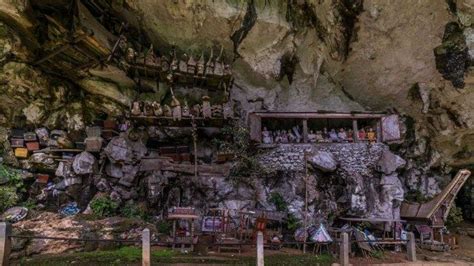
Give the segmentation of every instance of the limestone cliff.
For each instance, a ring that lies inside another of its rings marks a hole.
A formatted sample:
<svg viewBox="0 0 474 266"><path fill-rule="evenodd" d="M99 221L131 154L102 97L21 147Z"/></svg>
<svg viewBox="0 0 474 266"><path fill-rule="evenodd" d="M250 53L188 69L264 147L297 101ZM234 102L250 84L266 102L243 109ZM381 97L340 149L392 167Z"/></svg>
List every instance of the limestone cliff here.
<svg viewBox="0 0 474 266"><path fill-rule="evenodd" d="M408 159L407 169L404 174L406 185L418 189L433 180L443 181L443 176L455 168L474 166L474 54L473 3L468 0L424 0L420 1L360 0L291 0L283 1L261 0L184 0L162 1L151 0L97 1L36 0L24 1L0 0L0 123L7 126L36 125L43 124L50 127L63 126L71 130L79 130L102 114L120 115L135 98L152 96L162 100L167 97L165 85L150 79L136 80L115 62L104 57L88 67L74 65L64 58L45 64L37 61L53 51L43 50L59 44L62 37L69 37L66 30L81 28L85 32L91 32L99 54L103 51L112 52L121 33L138 50L154 49L161 54L168 54L173 46L181 54L210 56L211 49L215 57L222 47L224 61L232 65L235 80L230 92L244 119L247 113L256 110L302 111L327 110L333 111L388 110L402 114L405 124L404 141L393 146ZM55 32L48 29L54 23L48 17L60 16L64 31Z"/></svg>

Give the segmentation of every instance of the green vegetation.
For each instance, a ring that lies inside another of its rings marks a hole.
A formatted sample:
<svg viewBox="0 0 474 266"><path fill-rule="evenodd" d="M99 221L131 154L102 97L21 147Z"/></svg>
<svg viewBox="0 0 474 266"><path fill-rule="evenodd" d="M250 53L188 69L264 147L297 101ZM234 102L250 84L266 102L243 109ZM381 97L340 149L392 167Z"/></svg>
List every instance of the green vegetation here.
<svg viewBox="0 0 474 266"><path fill-rule="evenodd" d="M0 178L8 182L4 185L0 186L0 213L18 204L21 198L20 193L26 192L22 177L19 170L14 169L0 163Z"/></svg>
<svg viewBox="0 0 474 266"><path fill-rule="evenodd" d="M446 224L448 227L452 227L457 225L463 222L462 209L458 207L455 205L453 205L452 208L451 208L447 218Z"/></svg>
<svg viewBox="0 0 474 266"><path fill-rule="evenodd" d="M90 203L90 206L92 210L94 215L101 218L104 217L111 217L116 215L117 213L117 209L119 206L116 202L112 201L109 197L99 197L101 198L97 198L93 199Z"/></svg>
<svg viewBox="0 0 474 266"><path fill-rule="evenodd" d="M383 250L377 250L373 252L372 251L372 256L375 258L379 259L383 259L385 256L385 255Z"/></svg>
<svg viewBox="0 0 474 266"><path fill-rule="evenodd" d="M119 249L110 251L103 251L85 252L69 254L53 255L43 255L28 259L23 258L19 264L22 265L68 265L72 263L75 265L141 265L141 248L130 246L132 247L123 247ZM250 265L255 265L256 257L243 257L230 256L208 257L194 256L190 254L178 254L168 249L152 251L152 264L159 265L166 263L173 264L178 263L201 264ZM306 255L286 254L265 256L265 263L268 265L296 265L300 266L305 265L331 265L333 259L329 254L324 254L317 256L310 254Z"/></svg>
<svg viewBox="0 0 474 266"><path fill-rule="evenodd" d="M16 192L16 188L11 186L0 186L0 212L3 212L9 208L10 208L14 206L18 203L19 199L19 197L17 193Z"/></svg>
<svg viewBox="0 0 474 266"><path fill-rule="evenodd" d="M169 234L170 230L171 232L172 225L170 221L162 220L156 224L156 225L158 232L162 234Z"/></svg>
<svg viewBox="0 0 474 266"><path fill-rule="evenodd" d="M148 217L146 211L134 202L132 201L128 201L121 209L120 207L120 212L121 216L129 218L138 218L144 220L146 220Z"/></svg>
<svg viewBox="0 0 474 266"><path fill-rule="evenodd" d="M409 190L405 195L405 200L410 202L414 202L423 203L428 201L432 198L427 197L424 195L423 195L421 191L417 190Z"/></svg>
<svg viewBox="0 0 474 266"><path fill-rule="evenodd" d="M15 169L14 169L3 164L0 164L0 178L5 178L8 180L8 184L16 188L18 192L26 192L26 189L24 185L23 179L19 170Z"/></svg>
<svg viewBox="0 0 474 266"><path fill-rule="evenodd" d="M273 204L276 207L277 211L285 212L288 211L288 207L286 202L283 197L279 193L275 192L272 192L270 195L269 202Z"/></svg>

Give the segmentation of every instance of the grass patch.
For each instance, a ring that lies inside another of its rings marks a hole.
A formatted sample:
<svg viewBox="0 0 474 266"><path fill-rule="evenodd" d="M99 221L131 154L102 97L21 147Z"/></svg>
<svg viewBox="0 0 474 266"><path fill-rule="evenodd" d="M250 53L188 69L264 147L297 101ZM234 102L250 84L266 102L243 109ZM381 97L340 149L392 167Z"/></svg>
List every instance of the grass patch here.
<svg viewBox="0 0 474 266"><path fill-rule="evenodd" d="M86 266L95 265L141 265L141 248L135 247L123 247L116 250L110 251L78 252L78 253L54 255L43 255L30 258L23 258L21 261L13 263L13 265L60 265L82 265ZM162 249L164 250L152 251L152 264L156 265L182 263L197 264L254 265L256 265L256 257L241 257L237 256L231 257L202 257L190 254L181 254L168 249ZM279 254L265 257L265 264L270 265L295 265L299 266L308 265L330 265L334 260L329 254L323 254L318 256L312 255Z"/></svg>

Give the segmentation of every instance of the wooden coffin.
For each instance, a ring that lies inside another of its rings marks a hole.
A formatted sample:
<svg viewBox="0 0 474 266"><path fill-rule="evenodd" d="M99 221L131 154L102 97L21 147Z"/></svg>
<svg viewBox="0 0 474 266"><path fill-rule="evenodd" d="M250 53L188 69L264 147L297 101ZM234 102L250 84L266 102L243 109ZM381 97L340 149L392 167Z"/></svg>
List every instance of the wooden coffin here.
<svg viewBox="0 0 474 266"><path fill-rule="evenodd" d="M102 148L103 140L102 138L94 137L90 137L85 139L85 150L89 152L100 152Z"/></svg>
<svg viewBox="0 0 474 266"><path fill-rule="evenodd" d="M116 121L112 120L106 120L102 123L104 123L104 129L116 130L117 129L117 125Z"/></svg>
<svg viewBox="0 0 474 266"><path fill-rule="evenodd" d="M20 158L27 158L28 156L28 150L25 148L16 148L15 151L15 157Z"/></svg>
<svg viewBox="0 0 474 266"><path fill-rule="evenodd" d="M27 142L37 141L37 137L35 133L33 132L26 132L24 135L24 140Z"/></svg>
<svg viewBox="0 0 474 266"><path fill-rule="evenodd" d="M39 142L35 141L33 142L27 142L26 145L28 151L35 151L40 149L40 145Z"/></svg>
<svg viewBox="0 0 474 266"><path fill-rule="evenodd" d="M45 174L38 174L36 178L36 182L40 184L47 184L49 180L49 175Z"/></svg>
<svg viewBox="0 0 474 266"><path fill-rule="evenodd" d="M87 127L86 129L86 133L88 138L99 137L101 136L102 131L101 127L97 126L92 126L94 127Z"/></svg>
<svg viewBox="0 0 474 266"><path fill-rule="evenodd" d="M232 153L218 153L217 155L216 162L219 163L223 163L229 161L233 159L235 155Z"/></svg>
<svg viewBox="0 0 474 266"><path fill-rule="evenodd" d="M23 139L25 131L26 130L16 128L11 130L11 136L14 138L19 139Z"/></svg>
<svg viewBox="0 0 474 266"><path fill-rule="evenodd" d="M19 148L24 147L24 140L22 139L18 139L14 138L16 139L11 139L11 147L14 148Z"/></svg>

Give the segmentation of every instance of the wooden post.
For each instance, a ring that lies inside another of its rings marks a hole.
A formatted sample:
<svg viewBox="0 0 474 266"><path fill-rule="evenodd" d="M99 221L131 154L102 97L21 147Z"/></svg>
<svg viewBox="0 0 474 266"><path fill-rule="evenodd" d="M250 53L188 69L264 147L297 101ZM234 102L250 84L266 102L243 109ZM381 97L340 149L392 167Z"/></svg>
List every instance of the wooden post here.
<svg viewBox="0 0 474 266"><path fill-rule="evenodd" d="M9 264L9 260L11 248L11 240L10 236L11 232L11 225L8 223L4 222L0 223L0 266L8 266Z"/></svg>
<svg viewBox="0 0 474 266"><path fill-rule="evenodd" d="M197 180L198 174L198 169L197 158L198 160L197 153L197 128L195 120L193 115L191 116L192 130L193 145L194 151L194 175Z"/></svg>
<svg viewBox="0 0 474 266"><path fill-rule="evenodd" d="M172 236L173 241L172 248L175 249L176 237L176 220L173 220Z"/></svg>
<svg viewBox="0 0 474 266"><path fill-rule="evenodd" d="M304 119L303 122L303 141L304 143L308 143L308 124L306 119Z"/></svg>
<svg viewBox="0 0 474 266"><path fill-rule="evenodd" d="M303 253L306 253L307 232L307 222L308 202L308 190L307 186L308 172L308 155L306 151L304 152L305 168L305 175L304 179L305 187L305 201L304 220L304 236L303 249Z"/></svg>
<svg viewBox="0 0 474 266"><path fill-rule="evenodd" d="M407 251L407 259L412 262L415 262L416 260L416 249L415 236L413 232L409 232L408 234Z"/></svg>
<svg viewBox="0 0 474 266"><path fill-rule="evenodd" d="M194 251L194 219L191 219L190 229L191 243L191 251Z"/></svg>
<svg viewBox="0 0 474 266"><path fill-rule="evenodd" d="M358 124L356 119L354 119L352 120L353 128L353 138L354 142L358 142L359 141L358 134Z"/></svg>
<svg viewBox="0 0 474 266"><path fill-rule="evenodd" d="M142 233L142 265L145 266L150 266L151 264L151 243L150 230L147 228L145 228Z"/></svg>
<svg viewBox="0 0 474 266"><path fill-rule="evenodd" d="M260 231L258 231L257 236L257 266L264 266L264 248L263 233Z"/></svg>
<svg viewBox="0 0 474 266"><path fill-rule="evenodd" d="M347 233L345 232L344 231L341 235L340 252L340 256L339 254L340 260L340 265L343 266L348 266L349 264L349 238Z"/></svg>
<svg viewBox="0 0 474 266"><path fill-rule="evenodd" d="M382 142L382 125L381 120L380 118L377 122L376 133L376 141L378 142Z"/></svg>

